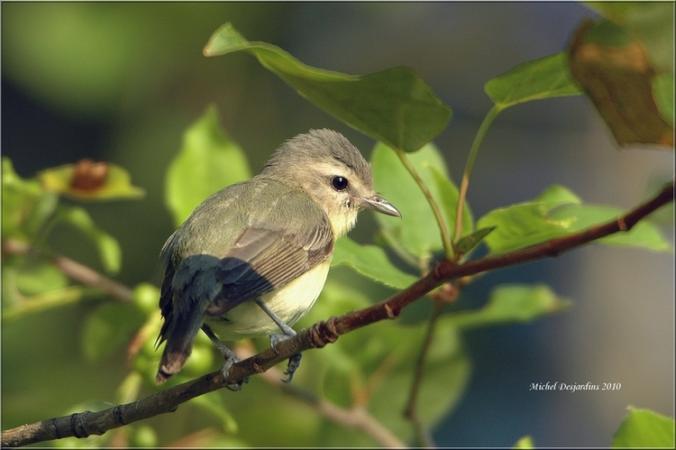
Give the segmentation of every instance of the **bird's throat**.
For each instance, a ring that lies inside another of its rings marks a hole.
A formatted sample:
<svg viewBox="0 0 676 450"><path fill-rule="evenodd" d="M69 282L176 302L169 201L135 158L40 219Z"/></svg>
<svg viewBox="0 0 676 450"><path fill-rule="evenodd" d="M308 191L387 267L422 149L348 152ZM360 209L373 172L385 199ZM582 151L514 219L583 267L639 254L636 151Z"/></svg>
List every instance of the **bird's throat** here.
<svg viewBox="0 0 676 450"><path fill-rule="evenodd" d="M336 239L348 233L356 224L358 213L358 209L347 207L342 207L328 212L329 219L335 239Z"/></svg>

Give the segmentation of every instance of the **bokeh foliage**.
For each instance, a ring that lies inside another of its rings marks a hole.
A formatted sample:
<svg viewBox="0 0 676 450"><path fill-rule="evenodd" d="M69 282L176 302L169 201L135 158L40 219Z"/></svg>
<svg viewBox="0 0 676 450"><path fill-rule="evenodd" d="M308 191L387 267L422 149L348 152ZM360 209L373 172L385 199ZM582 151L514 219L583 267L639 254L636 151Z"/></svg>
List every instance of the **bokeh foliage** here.
<svg viewBox="0 0 676 450"><path fill-rule="evenodd" d="M361 77L326 71L307 66L275 45L247 41L229 24L213 35L205 52L211 56L244 50L252 52L262 64L320 108L377 141L371 157L376 188L403 211L401 222L379 217L375 244L362 244L345 237L338 242L333 265L353 268L362 284L374 284L385 294L404 288L440 257L441 241L430 207L393 150L403 149L440 206L448 227L454 226L458 191L433 140L446 126L451 112L428 85L408 69L392 69ZM117 302L69 280L53 265L47 238L56 224L71 227L100 254L101 268L112 275L120 269L121 249L114 237L105 232L105 225L95 223L72 190L73 167L46 169L30 179L16 175L9 159L3 158L3 243L9 241L34 248L36 252L3 258L3 320L8 327L24 314L47 310L91 298L100 300L83 320L80 350L93 366L121 354L129 360L129 374L120 382L116 401L129 401L158 389L152 384L159 354L153 345L160 323L156 308L157 288L145 282L136 286L129 302ZM136 424L102 437L56 441L57 446L80 445L103 446L120 439L131 445L167 445L194 431L190 445L294 445L337 446L374 445L369 436L356 432L346 433L344 428L321 417L310 408L281 393L277 388L255 376L241 393L215 392L182 407L176 416L184 417L197 411L201 421L167 431L165 422ZM322 350L308 353L294 383L344 408L363 407L406 442L413 440L413 431L402 415L415 361L426 327L424 315L416 320L383 323L352 333ZM468 329L533 321L564 310L571 303L543 284L507 284L496 287L483 307L460 311L448 309L439 321L426 366L426 377L420 394L419 413L426 427L432 427L453 411L469 382L472 366L462 335ZM467 241L465 253L481 245L484 252L500 253L571 233L618 215L619 208L584 204L572 191L559 185L550 187L532 201L496 208L475 221L468 206L461 219ZM215 107L209 107L185 132L183 142L165 176L165 206L178 225L200 201L223 186L251 177L246 151L221 128ZM522 64L486 83L485 90L499 111L525 102L581 93L569 74L564 53ZM314 309L303 320L299 326L372 304L379 299L341 282L340 274L330 279ZM633 231L601 242L663 251L669 247L657 228L647 222L639 224ZM186 369L170 383L178 383L219 367L219 361L208 340L200 335ZM132 200L139 196L123 169L112 165L106 179L122 180L123 189L110 191L108 182L87 191L87 201ZM614 443L647 443L641 436L667 419L647 415L621 428ZM64 412L102 407L95 405L64 405Z"/></svg>

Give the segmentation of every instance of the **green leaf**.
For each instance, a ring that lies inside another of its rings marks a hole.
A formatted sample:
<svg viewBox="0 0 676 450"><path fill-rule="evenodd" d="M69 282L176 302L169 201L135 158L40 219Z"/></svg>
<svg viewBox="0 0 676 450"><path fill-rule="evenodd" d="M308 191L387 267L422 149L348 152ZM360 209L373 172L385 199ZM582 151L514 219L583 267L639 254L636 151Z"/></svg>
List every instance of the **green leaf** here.
<svg viewBox="0 0 676 450"><path fill-rule="evenodd" d="M369 330L369 336L350 336L350 341L345 344L356 354L369 346L368 361L360 361L360 367L367 367L367 374L371 376L391 364L390 369L386 371L379 385L376 385L368 406L370 412L403 439L408 440L413 437L410 424L403 416L413 375L412 369L425 334L426 324L422 323L415 327L403 327L397 326L381 327L377 330ZM437 324L433 341L429 348L425 371L425 380L419 391L417 412L424 426L429 429L435 426L452 411L466 389L471 371L471 364L462 346L462 342L456 329L448 318L441 318ZM385 335L376 337L379 332Z"/></svg>
<svg viewBox="0 0 676 450"><path fill-rule="evenodd" d="M655 76L652 81L652 95L663 119L674 128L674 77L673 73L665 73L660 75Z"/></svg>
<svg viewBox="0 0 676 450"><path fill-rule="evenodd" d="M545 202L526 202L492 210L480 219L477 223L478 228L487 228L492 227L496 229L483 240L489 248L491 253L503 253L543 242L569 233L572 228L573 220L555 220L549 217L550 211L561 204Z"/></svg>
<svg viewBox="0 0 676 450"><path fill-rule="evenodd" d="M47 191L80 200L103 200L126 199L138 199L145 195L144 190L132 185L129 173L122 167L114 164L103 162L95 163L89 160L83 160L77 163L64 165L40 171L37 176L43 188Z"/></svg>
<svg viewBox="0 0 676 450"><path fill-rule="evenodd" d="M138 310L130 305L118 303L104 303L86 318L82 333L81 347L85 357L92 362L99 362L111 355L129 342L134 332L143 323L144 317Z"/></svg>
<svg viewBox="0 0 676 450"><path fill-rule="evenodd" d="M36 261L32 258L27 259L23 259L17 268L18 272L15 280L17 289L24 295L31 295L53 290L64 288L68 285L68 279L62 272L47 261Z"/></svg>
<svg viewBox="0 0 676 450"><path fill-rule="evenodd" d="M535 202L555 204L581 204L582 200L574 192L562 185L555 184L549 186L534 199Z"/></svg>
<svg viewBox="0 0 676 450"><path fill-rule="evenodd" d="M625 211L619 208L608 206L607 205L565 205L551 211L549 216L555 220L574 220L570 228L570 232L580 231L591 226L609 221L621 216ZM655 225L644 219L638 223L629 232L618 232L598 240L597 242L608 245L635 247L656 251L667 251L671 248L669 243Z"/></svg>
<svg viewBox="0 0 676 450"><path fill-rule="evenodd" d="M362 275L390 287L397 289L401 289L405 288L417 280L416 276L403 272L391 263L384 250L379 247L372 245L361 245L346 237L339 238L335 245L332 263L333 266L346 265Z"/></svg>
<svg viewBox="0 0 676 450"><path fill-rule="evenodd" d="M531 449L535 448L533 440L531 436L527 435L522 437L514 444L513 449Z"/></svg>
<svg viewBox="0 0 676 450"><path fill-rule="evenodd" d="M488 213L477 222L478 228L496 227L495 231L484 239L492 253L502 253L536 244L555 238L564 236L613 219L622 215L623 210L607 206L582 204L577 196L566 188L556 185L549 188L533 201L496 209ZM616 233L597 241L600 243L613 245L632 246L657 251L664 251L670 248L668 243L663 237L656 226L644 220L637 224L628 232Z"/></svg>
<svg viewBox="0 0 676 450"><path fill-rule="evenodd" d="M629 407L629 412L614 435L612 444L613 448L674 448L674 433L675 428L674 419L647 409L642 409Z"/></svg>
<svg viewBox="0 0 676 450"><path fill-rule="evenodd" d="M382 230L403 249L418 260L425 260L434 252L442 248L439 230L429 204L413 179L404 167L394 151L380 142L373 151L371 159L375 189L396 206L402 214L402 218L397 220L380 215L375 216ZM431 192L433 197L440 206L448 227L452 227L455 221L455 214L458 192L456 187L449 178L443 158L435 146L431 142L418 151L407 155L410 160ZM470 234L474 228L470 208L466 207L463 216L464 231Z"/></svg>
<svg viewBox="0 0 676 450"><path fill-rule="evenodd" d="M243 151L238 145L227 136L220 126L217 110L214 106L210 106L200 118L192 124L184 134L182 148L169 166L165 186L165 201L172 214L177 225L182 223L205 198L226 186L246 180L251 176L249 166Z"/></svg>
<svg viewBox="0 0 676 450"><path fill-rule="evenodd" d="M306 99L343 122L377 140L406 151L415 151L430 141L444 130L451 117L451 109L435 96L430 87L409 68L398 67L362 76L344 74L312 67L304 64L279 47L263 42L248 41L230 24L224 24L212 35L204 50L205 56L217 56L244 50L254 55L263 66L277 75Z"/></svg>
<svg viewBox="0 0 676 450"><path fill-rule="evenodd" d="M587 5L613 22L626 28L634 38L640 40L641 44L647 48L651 61L660 72L673 72L673 59L674 45L673 40L674 18L674 2L639 2L586 2Z"/></svg>
<svg viewBox="0 0 676 450"><path fill-rule="evenodd" d="M96 245L103 267L107 272L114 273L119 271L121 263L121 250L117 241L110 235L98 227L94 222L86 210L80 207L64 207L59 210L59 219L65 223L75 228L80 231L90 240Z"/></svg>
<svg viewBox="0 0 676 450"><path fill-rule="evenodd" d="M520 103L557 97L576 95L580 94L580 90L570 75L565 53L559 53L521 64L507 72L487 82L484 87L485 92L500 109L504 109Z"/></svg>
<svg viewBox="0 0 676 450"><path fill-rule="evenodd" d="M459 240L456 246L457 251L462 254L466 254L475 248L478 244L482 242L488 234L495 230L495 227L490 227L479 229L471 234L466 236Z"/></svg>
<svg viewBox="0 0 676 450"><path fill-rule="evenodd" d="M326 347L320 352L309 352L303 355L310 360L303 362L313 368L312 373L299 371L297 381L313 386L318 395L347 408L354 404L354 395L366 389L370 395L368 405L369 412L406 442L413 437L412 429L403 416L413 374L413 367L426 331L426 323L405 326L393 321L374 327L365 327L357 332L344 335L334 344ZM450 413L461 397L468 383L472 365L463 348L461 337L448 315L438 320L434 340L429 352L425 373L425 381L420 392L418 412L425 426L432 427ZM371 300L361 290L343 282L335 282L330 274L327 284L315 306L301 322L299 327L372 304ZM347 436L342 428L327 425L318 432L323 446L371 446L376 444L360 432Z"/></svg>
<svg viewBox="0 0 676 450"><path fill-rule="evenodd" d="M51 216L57 205L57 199L55 195L44 191L36 180L23 180L15 171L9 158L3 156L2 163L2 222L3 238L15 237L22 239L30 239L35 237Z"/></svg>
<svg viewBox="0 0 676 450"><path fill-rule="evenodd" d="M570 302L557 296L550 288L544 285L506 284L496 287L493 291L487 304L479 310L459 312L449 315L454 325L463 329L509 323L528 323L543 316L559 312L570 306Z"/></svg>

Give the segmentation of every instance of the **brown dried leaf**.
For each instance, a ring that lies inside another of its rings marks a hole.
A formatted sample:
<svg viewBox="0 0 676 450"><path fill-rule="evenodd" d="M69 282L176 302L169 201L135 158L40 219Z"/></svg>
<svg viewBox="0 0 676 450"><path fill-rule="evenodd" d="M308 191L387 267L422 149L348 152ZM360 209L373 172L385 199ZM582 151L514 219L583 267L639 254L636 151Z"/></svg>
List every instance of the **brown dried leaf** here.
<svg viewBox="0 0 676 450"><path fill-rule="evenodd" d="M631 144L652 144L673 147L673 129L661 116L653 96L652 87L653 78L657 75L649 60L646 52L642 45L623 33L621 29L615 28L607 22L596 23L588 21L581 25L575 33L569 52L569 62L572 75L590 98L610 129L619 145L624 146Z"/></svg>

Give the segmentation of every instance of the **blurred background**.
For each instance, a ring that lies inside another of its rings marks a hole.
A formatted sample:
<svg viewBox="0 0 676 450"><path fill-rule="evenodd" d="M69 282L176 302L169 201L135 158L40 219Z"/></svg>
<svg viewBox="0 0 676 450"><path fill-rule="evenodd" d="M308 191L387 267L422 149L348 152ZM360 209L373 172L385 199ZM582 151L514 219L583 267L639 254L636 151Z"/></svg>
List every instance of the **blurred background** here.
<svg viewBox="0 0 676 450"><path fill-rule="evenodd" d="M561 51L582 19L594 14L579 3L170 3L2 3L2 154L11 158L19 175L28 177L45 168L89 158L114 162L130 170L134 183L147 191L144 199L85 205L98 224L118 239L123 250L122 270L116 278L129 285L160 281L159 250L174 226L163 201L165 169L181 147L182 132L214 102L226 131L246 151L254 174L281 141L311 128L330 127L345 133L368 157L374 142L318 110L246 54L207 60L200 52L212 32L224 22L232 22L247 38L275 43L310 65L351 73L367 73L402 64L413 68L455 112L451 126L435 141L445 155L452 178L459 179L473 135L491 103L482 90L484 82L521 62ZM568 311L529 324L480 329L462 335L473 368L468 386L456 407L432 429L437 443L448 446L510 446L522 435L531 434L537 446L606 446L630 404L674 415L674 254L591 245L558 258L491 273L465 293L469 304L484 302L493 285L503 282L546 282L574 303ZM478 158L468 198L476 218L496 207L532 198L555 182L569 187L586 201L631 208L673 176L673 152L642 148L619 150L588 100L581 96L526 104L506 111L494 124ZM125 374L122 356L91 364L79 356L81 323L90 306L80 305L22 319L2 326L2 428L65 413L70 405L94 399L108 400ZM530 383L547 381L573 383L622 383L622 389L614 392L529 392ZM64 231L56 232L54 248L75 259L99 268L95 252ZM370 239L375 221L366 216L354 232L360 241ZM265 444L265 424L260 424L259 435L242 433L243 444ZM673 244L671 210L658 217Z"/></svg>

